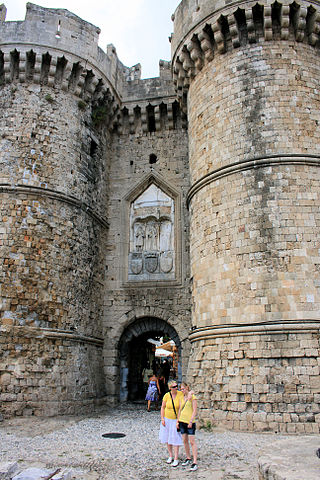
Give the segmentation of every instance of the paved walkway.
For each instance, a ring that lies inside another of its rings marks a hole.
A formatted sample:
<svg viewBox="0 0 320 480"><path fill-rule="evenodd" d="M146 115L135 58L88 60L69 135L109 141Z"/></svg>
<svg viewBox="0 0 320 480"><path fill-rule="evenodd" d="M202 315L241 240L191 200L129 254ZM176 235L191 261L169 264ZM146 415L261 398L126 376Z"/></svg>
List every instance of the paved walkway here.
<svg viewBox="0 0 320 480"><path fill-rule="evenodd" d="M320 446L320 440L319 436L314 435L312 436L293 436L287 439L278 441L274 443L262 453L258 460L260 473L265 480L320 480L320 460L316 455L316 451Z"/></svg>
<svg viewBox="0 0 320 480"><path fill-rule="evenodd" d="M175 480L184 479L215 480L259 480L258 458L261 452L265 452L259 469L271 472L275 461L270 453L276 452L277 462L285 469L290 469L292 462L288 456L298 457L300 448L302 452L300 466L305 473L298 480L316 480L320 475L314 477L314 473L319 471L320 461L314 454L318 440L316 437L301 437L270 434L255 434L220 431L208 432L201 430L196 433L199 450L199 470L193 473L180 466L174 468L166 464L167 453L165 447L158 442L158 433L160 421L160 413L155 411L148 413L143 405L123 405L89 417L17 418L0 423L0 462L18 462L20 471L29 467L47 468L53 471L58 468L69 470L69 478L75 480ZM259 477L269 480L297 480L294 476L278 476L275 469L271 476ZM111 432L125 433L125 437L115 439L105 438L101 435ZM306 463L312 456L312 476L308 476ZM284 442L285 448L281 447L275 447L277 441ZM180 458L185 458L182 447Z"/></svg>

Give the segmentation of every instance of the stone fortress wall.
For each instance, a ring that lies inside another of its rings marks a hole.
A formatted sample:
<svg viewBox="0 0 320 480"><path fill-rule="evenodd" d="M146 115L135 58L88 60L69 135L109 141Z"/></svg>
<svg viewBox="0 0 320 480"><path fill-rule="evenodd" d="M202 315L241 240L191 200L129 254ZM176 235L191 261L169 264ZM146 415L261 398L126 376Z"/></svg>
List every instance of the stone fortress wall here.
<svg viewBox="0 0 320 480"><path fill-rule="evenodd" d="M317 2L236 2L183 0L175 12L172 52L174 79L182 101L187 100L189 131L189 154L191 186L188 196L190 212L190 245L193 309L192 354L189 365L192 382L203 397L202 416L208 422L236 429L318 433L320 424L319 405L319 307L320 221L319 198L319 67L319 31L320 10Z"/></svg>
<svg viewBox="0 0 320 480"><path fill-rule="evenodd" d="M182 372L186 375L190 348L189 333L191 322L190 314L189 265L189 219L186 200L189 187L188 154L188 141L185 117L178 104L168 62L160 61L160 74L159 78L140 80L139 65L133 69L136 77L129 81L123 96L121 123L117 135L113 135L112 156L109 173L109 191L110 197L108 221L110 225L106 253L106 282L104 324L105 331L104 338L105 375L109 401L117 401L119 397L119 375L121 398L126 399L128 394L123 386L123 373L129 366L126 345L136 338L149 332L164 333L174 339L179 348ZM162 241L167 237L161 232L162 225L168 225L172 234L170 242ZM152 202L153 189L157 191L164 202ZM155 245L152 245L152 237L148 236L156 229ZM141 235L137 236L137 230L142 229ZM130 378L133 383L139 380ZM169 247L163 243L170 243Z"/></svg>
<svg viewBox="0 0 320 480"><path fill-rule="evenodd" d="M187 339L190 322L187 248L184 231L187 227L186 198L188 186L186 126L176 99L168 62L161 62L159 79L140 80L140 66L126 67L118 60L115 48L110 44L105 54L98 46L99 29L65 10L44 8L28 3L24 22L5 22L5 5L0 6L0 118L1 274L1 353L0 357L1 413L5 415L49 415L82 412L98 404L119 399L119 342L124 330L141 318L147 318L139 332L159 330L176 337L182 354L181 338ZM138 281L128 282L128 275L120 280L119 273L128 266L128 253L121 248L127 242L129 215L128 196L135 186L140 196L149 185L172 203L172 215L167 218L165 205L160 219L167 228L174 224L174 237L167 252L151 252L151 256L163 255L162 265L173 272L169 282L159 274L149 286ZM126 335L134 336L130 328Z"/></svg>
<svg viewBox="0 0 320 480"><path fill-rule="evenodd" d="M129 398L128 375L135 345L152 334L164 334L175 340L180 354L179 374L192 382L199 397L200 421L235 429L319 433L319 221L319 50L320 15L317 2L267 3L183 0L173 16L172 62L160 61L160 77L142 80L140 65L124 67L111 44L104 53L98 46L98 29L65 10L44 8L28 3L24 22L5 22L5 7L0 5L0 114L1 282L1 330L0 383L1 413L47 415L84 411L106 401L114 403Z"/></svg>

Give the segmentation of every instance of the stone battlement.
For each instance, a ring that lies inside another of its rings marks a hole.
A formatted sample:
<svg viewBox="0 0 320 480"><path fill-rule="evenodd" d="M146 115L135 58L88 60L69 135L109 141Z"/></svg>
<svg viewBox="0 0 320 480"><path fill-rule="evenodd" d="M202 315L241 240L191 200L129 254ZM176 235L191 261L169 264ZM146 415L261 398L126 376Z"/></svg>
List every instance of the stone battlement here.
<svg viewBox="0 0 320 480"><path fill-rule="evenodd" d="M211 61L215 55L224 53L234 48L263 41L278 40L291 40L307 43L313 46L317 46L319 41L320 23L320 11L318 2L294 2L287 4L277 2L243 3L239 8L239 2L230 2L218 1L213 9L212 2L205 0L183 0L173 16L175 33L172 37L173 76L175 84L180 93L188 88L191 80L203 68L204 64Z"/></svg>
<svg viewBox="0 0 320 480"><path fill-rule="evenodd" d="M6 7L1 4L0 25L0 84L31 82L43 84L69 92L88 102L92 102L96 105L107 105L110 112L109 124L111 128L118 124L120 133L124 131L134 133L138 131L150 132L162 129L162 124L166 124L166 128L171 129L175 128L176 95L171 76L171 63L163 60L159 62L159 78L141 79L141 64L126 68L119 60L115 48L112 44L108 45L106 54L98 45L99 28L87 22L65 9L49 9L28 3L25 21L6 22ZM143 113L134 116L141 118L136 126L126 128L126 117L131 115L134 109ZM150 114L152 117L152 126L148 126ZM140 130L138 124L142 125Z"/></svg>

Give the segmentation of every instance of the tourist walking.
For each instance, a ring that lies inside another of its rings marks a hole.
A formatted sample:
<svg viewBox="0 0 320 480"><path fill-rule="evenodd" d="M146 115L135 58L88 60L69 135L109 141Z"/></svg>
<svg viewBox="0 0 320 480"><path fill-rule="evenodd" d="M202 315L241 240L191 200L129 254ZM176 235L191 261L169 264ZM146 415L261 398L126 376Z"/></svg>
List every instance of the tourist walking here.
<svg viewBox="0 0 320 480"><path fill-rule="evenodd" d="M165 394L166 392L167 394L168 389L165 378L162 372L160 370L160 373L158 377L159 384L160 388L159 396L159 400L162 404L162 400Z"/></svg>
<svg viewBox="0 0 320 480"><path fill-rule="evenodd" d="M161 371L162 371L165 378L165 382L168 384L170 373L171 368L169 363L168 360L165 359L162 364L161 367Z"/></svg>
<svg viewBox="0 0 320 480"><path fill-rule="evenodd" d="M153 375L153 371L150 367L149 363L147 363L146 367L143 369L142 374L142 378L144 386L144 391L146 394L149 384L149 378Z"/></svg>
<svg viewBox="0 0 320 480"><path fill-rule="evenodd" d="M155 402L156 406L156 410L158 408L158 404L159 394L160 389L158 379L157 377L154 373L149 379L149 383L145 399L148 403L147 404L147 411L150 412L151 402Z"/></svg>
<svg viewBox="0 0 320 480"><path fill-rule="evenodd" d="M179 463L178 457L179 453L179 448L182 444L182 440L181 433L177 431L177 420L178 416L177 412L179 411L180 405L183 400L183 393L178 390L178 386L176 380L170 380L168 383L169 392L164 395L161 408L161 422L160 426L159 439L161 443L166 443L169 456L166 462L172 466L177 467Z"/></svg>
<svg viewBox="0 0 320 480"><path fill-rule="evenodd" d="M181 432L186 454L186 460L182 462L182 466L190 466L190 471L194 471L198 469L197 462L197 447L195 439L196 424L195 421L197 410L197 400L194 393L186 383L181 383L181 390L183 394L183 400L180 404L176 425ZM193 461L191 459L190 448L189 441L191 445Z"/></svg>

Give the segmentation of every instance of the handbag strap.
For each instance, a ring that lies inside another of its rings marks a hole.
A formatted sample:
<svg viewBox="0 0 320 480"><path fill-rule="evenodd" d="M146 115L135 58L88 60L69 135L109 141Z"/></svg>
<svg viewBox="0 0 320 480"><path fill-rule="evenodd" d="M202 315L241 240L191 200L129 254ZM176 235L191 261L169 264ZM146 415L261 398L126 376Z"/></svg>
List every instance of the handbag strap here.
<svg viewBox="0 0 320 480"><path fill-rule="evenodd" d="M181 410L181 412L182 412L184 408L189 400L186 400Z"/></svg>
<svg viewBox="0 0 320 480"><path fill-rule="evenodd" d="M175 407L173 398L171 392L169 392L171 397L173 407L175 415L176 415L176 419L177 417L177 415Z"/></svg>

